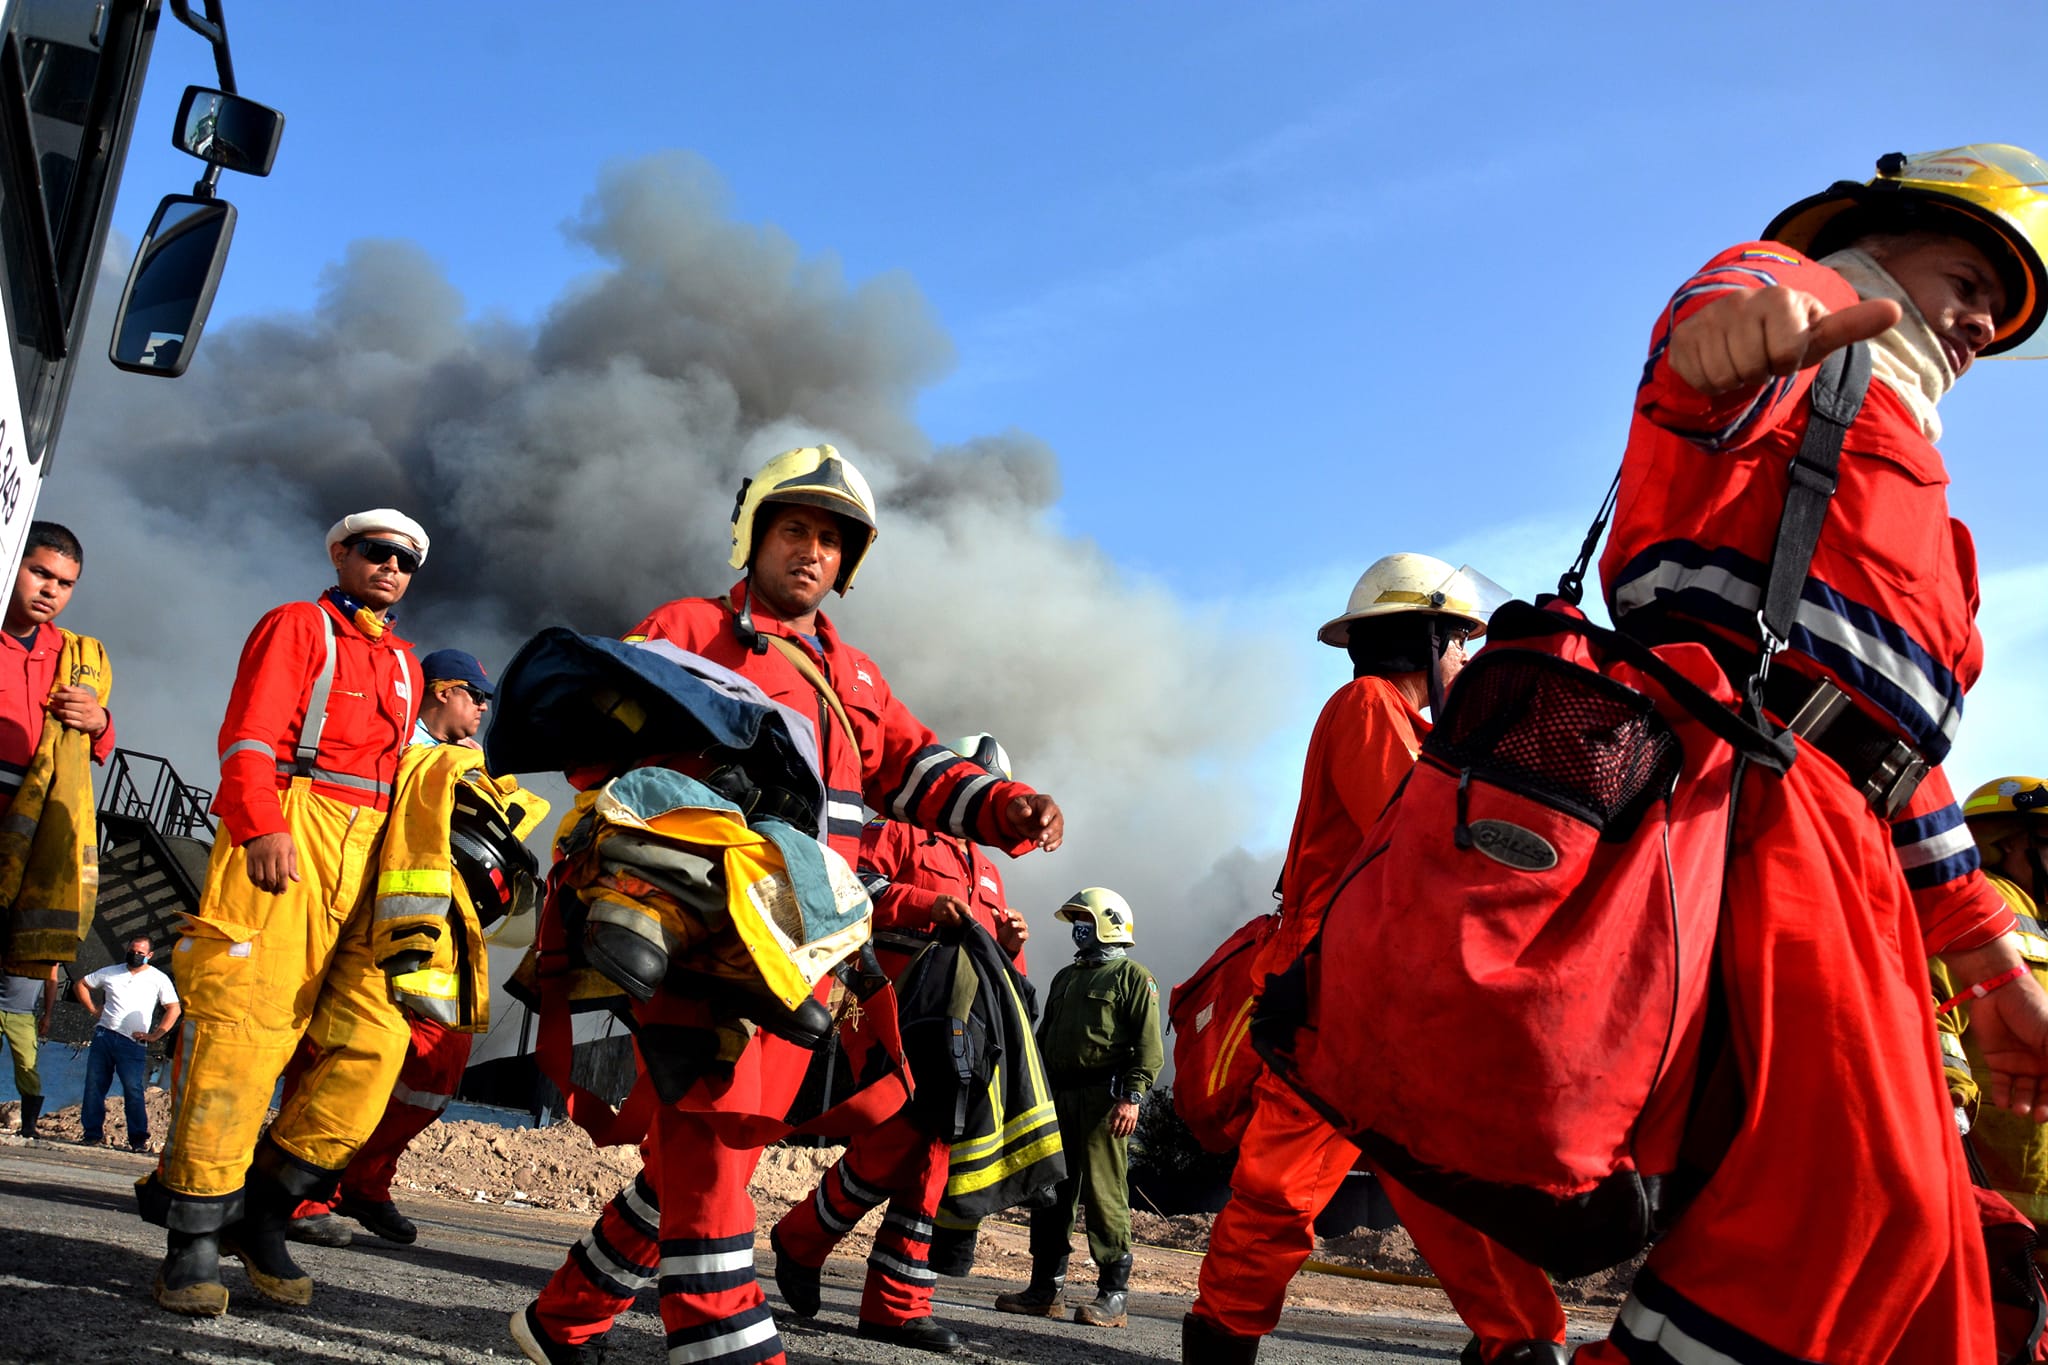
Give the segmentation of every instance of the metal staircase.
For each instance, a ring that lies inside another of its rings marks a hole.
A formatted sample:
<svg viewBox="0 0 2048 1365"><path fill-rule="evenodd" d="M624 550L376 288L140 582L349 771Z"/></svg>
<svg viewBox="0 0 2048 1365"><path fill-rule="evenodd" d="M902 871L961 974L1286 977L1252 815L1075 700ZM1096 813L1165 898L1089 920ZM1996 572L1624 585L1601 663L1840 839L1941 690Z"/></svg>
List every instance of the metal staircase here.
<svg viewBox="0 0 2048 1365"><path fill-rule="evenodd" d="M186 785L165 758L130 750L116 749L107 766L98 809L100 883L92 933L80 944L76 963L64 973L67 985L53 1020L51 1037L78 1043L90 1039L92 1023L88 1013L73 1002L67 982L123 958L126 944L138 935L149 934L157 950L157 966L166 967L182 914L197 910L215 830L206 812L213 793Z"/></svg>

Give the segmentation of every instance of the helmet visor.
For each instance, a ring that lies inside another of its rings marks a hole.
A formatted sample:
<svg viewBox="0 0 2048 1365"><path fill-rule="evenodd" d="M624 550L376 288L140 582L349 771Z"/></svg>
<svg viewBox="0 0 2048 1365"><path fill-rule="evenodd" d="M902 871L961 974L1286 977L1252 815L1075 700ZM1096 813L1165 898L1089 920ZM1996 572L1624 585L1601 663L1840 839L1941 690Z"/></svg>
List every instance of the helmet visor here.
<svg viewBox="0 0 2048 1365"><path fill-rule="evenodd" d="M1461 566L1427 595L1437 610L1471 619L1476 623L1472 631L1473 636L1483 635L1490 616L1500 606L1513 599L1514 593L1469 565Z"/></svg>

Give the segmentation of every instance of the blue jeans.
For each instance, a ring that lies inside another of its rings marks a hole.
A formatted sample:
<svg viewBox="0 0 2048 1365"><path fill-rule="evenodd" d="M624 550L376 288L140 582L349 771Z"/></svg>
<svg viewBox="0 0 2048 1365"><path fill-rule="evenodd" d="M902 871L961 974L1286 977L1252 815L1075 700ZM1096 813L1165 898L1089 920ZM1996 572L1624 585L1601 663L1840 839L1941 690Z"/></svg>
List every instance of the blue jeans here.
<svg viewBox="0 0 2048 1365"><path fill-rule="evenodd" d="M148 1140L148 1119L144 1094L147 1065L147 1045L104 1028L96 1028L89 1048L81 1110L82 1141L97 1142L103 1139L106 1098L115 1075L119 1075L130 1146L142 1145Z"/></svg>

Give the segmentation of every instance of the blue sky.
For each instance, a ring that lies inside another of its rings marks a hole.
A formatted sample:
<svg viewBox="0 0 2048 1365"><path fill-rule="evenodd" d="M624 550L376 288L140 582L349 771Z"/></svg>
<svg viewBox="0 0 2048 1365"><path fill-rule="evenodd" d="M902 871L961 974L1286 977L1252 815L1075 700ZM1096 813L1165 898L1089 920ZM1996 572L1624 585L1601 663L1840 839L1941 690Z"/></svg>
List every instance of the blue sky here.
<svg viewBox="0 0 2048 1365"><path fill-rule="evenodd" d="M954 339L955 366L921 397L921 418L937 440L1019 428L1047 440L1062 461L1061 525L1187 602L1299 638L1302 714L1275 718L1270 767L1283 772L1343 662L1308 643L1364 564L1389 549L1437 549L1530 593L1553 581L1618 458L1636 370L1658 304L1697 263L1835 177L1867 177L1877 154L2000 139L2048 151L2048 117L2035 82L2002 56L2041 50L2048 12L2036 6L1819 6L1204 4L314 6L228 2L241 88L289 117L274 177L225 182L243 216L215 319L308 307L326 266L362 236L412 239L440 262L476 312L529 320L597 260L561 233L607 161L673 147L698 151L725 177L736 218L775 225L855 281L903 271ZM1954 510L1975 528L1996 624L1987 706L2005 733L1966 723L1957 782L2048 762L2029 679L2048 656L2034 604L2048 564L2037 530L2048 477L2037 455L2045 365L1984 364L1944 403ZM183 189L198 169L165 138L184 82L211 82L204 45L166 18L116 223L133 240L159 193Z"/></svg>

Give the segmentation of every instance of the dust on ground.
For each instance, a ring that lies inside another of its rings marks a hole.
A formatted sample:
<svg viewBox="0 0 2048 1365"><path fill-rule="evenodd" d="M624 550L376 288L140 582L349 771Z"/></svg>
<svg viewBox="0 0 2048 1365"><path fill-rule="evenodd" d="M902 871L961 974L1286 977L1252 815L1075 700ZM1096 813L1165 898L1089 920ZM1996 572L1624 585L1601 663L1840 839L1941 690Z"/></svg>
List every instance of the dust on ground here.
<svg viewBox="0 0 2048 1365"><path fill-rule="evenodd" d="M400 1157L392 1193L402 1202L422 1198L594 1214L640 1170L638 1150L627 1145L598 1149L582 1129L567 1121L541 1129L511 1129L473 1120L436 1122ZM1136 1280L1149 1292L1192 1295L1214 1214L1167 1216L1134 1210L1133 1231L1139 1246ZM1294 1307L1404 1312L1443 1308L1440 1292L1430 1287L1310 1274L1296 1277L1287 1296ZM779 1146L765 1152L750 1186L758 1210L757 1231L762 1238L792 1204L806 1197L843 1148ZM1425 1278L1431 1273L1404 1229L1364 1230L1317 1241L1311 1264ZM1024 1215L1015 1212L986 1221L978 1244L977 1272L1024 1283L1032 1266ZM1560 1299L1573 1310L1610 1310L1624 1300L1636 1266L1631 1264L1558 1286ZM38 1131L43 1140L77 1143L81 1134L77 1104L43 1114ZM864 1261L883 1211L876 1208L840 1244L834 1257ZM169 1122L169 1097L161 1087L150 1087L145 1096L150 1118L150 1151L159 1151ZM109 1096L104 1138L108 1146L126 1146L122 1099ZM19 1134L19 1104L0 1102L0 1133ZM1069 1283L1084 1284L1092 1277L1084 1253L1078 1256Z"/></svg>

